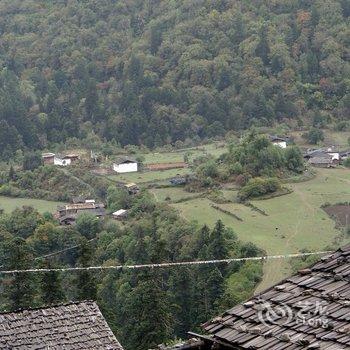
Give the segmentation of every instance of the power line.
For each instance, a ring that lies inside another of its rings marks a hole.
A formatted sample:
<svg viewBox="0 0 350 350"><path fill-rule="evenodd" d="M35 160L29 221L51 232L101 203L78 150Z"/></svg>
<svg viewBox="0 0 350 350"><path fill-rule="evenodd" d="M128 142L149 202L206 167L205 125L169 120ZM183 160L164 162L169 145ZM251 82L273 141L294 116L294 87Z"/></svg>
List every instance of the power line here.
<svg viewBox="0 0 350 350"><path fill-rule="evenodd" d="M49 258L49 257L57 255L64 252L78 248L82 246L82 244L78 244L73 246L65 248L61 250L51 253L41 256L35 258L34 260L37 260L45 258ZM89 243L97 239L98 238L94 238L87 241Z"/></svg>
<svg viewBox="0 0 350 350"><path fill-rule="evenodd" d="M172 267L200 265L217 264L237 262L252 261L260 261L276 259L282 259L302 257L317 255L329 254L333 251L319 251L317 252L300 253L292 254L281 255L261 256L257 257L235 258L212 260L187 261L181 262L170 262L153 264L131 265L100 266L80 267L52 268L31 269L19 270L6 270L0 271L0 274L5 274L35 273L56 272L95 271L96 270L134 270L143 269L166 268Z"/></svg>

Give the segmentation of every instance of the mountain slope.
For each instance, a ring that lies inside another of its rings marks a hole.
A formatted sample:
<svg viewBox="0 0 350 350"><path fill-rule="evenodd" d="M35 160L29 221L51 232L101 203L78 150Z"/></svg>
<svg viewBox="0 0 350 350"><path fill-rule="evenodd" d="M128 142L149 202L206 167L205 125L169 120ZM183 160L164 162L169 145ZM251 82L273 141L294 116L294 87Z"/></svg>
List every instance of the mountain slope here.
<svg viewBox="0 0 350 350"><path fill-rule="evenodd" d="M93 131L102 138L113 139L122 144L145 144L150 147L194 137L208 137L223 134L228 130L246 128L252 125L268 125L286 118L301 122L307 119L348 118L350 106L350 31L349 20L350 8L348 0L285 0L281 1L185 0L178 1L104 0L2 0L0 6L0 61L3 68L0 77L0 154L5 158L24 145L30 148L43 148L50 142L63 142L69 137L83 138Z"/></svg>

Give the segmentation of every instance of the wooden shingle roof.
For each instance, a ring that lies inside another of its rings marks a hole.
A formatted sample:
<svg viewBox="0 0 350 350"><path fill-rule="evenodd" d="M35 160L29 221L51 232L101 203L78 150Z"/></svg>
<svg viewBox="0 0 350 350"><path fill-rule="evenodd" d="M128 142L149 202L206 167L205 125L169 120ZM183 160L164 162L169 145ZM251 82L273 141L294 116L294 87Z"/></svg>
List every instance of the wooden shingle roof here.
<svg viewBox="0 0 350 350"><path fill-rule="evenodd" d="M283 350L313 349L328 350L350 349L350 246L347 246L328 256L324 257L311 268L302 270L298 274L286 279L277 285L243 303L238 305L227 311L221 316L203 325L203 327L211 336L212 341L227 344L229 348L242 349Z"/></svg>
<svg viewBox="0 0 350 350"><path fill-rule="evenodd" d="M55 350L62 349L76 349L119 350L123 349L113 334L95 302L89 301L74 303L45 308L25 310L0 314L0 349L16 349L20 350L49 349Z"/></svg>

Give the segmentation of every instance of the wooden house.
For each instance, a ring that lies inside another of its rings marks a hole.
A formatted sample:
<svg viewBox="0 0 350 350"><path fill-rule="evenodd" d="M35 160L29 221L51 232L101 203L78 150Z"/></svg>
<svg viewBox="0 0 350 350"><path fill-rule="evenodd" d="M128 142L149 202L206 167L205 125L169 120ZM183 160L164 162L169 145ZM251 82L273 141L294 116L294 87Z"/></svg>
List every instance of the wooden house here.
<svg viewBox="0 0 350 350"><path fill-rule="evenodd" d="M96 303L91 301L83 301L81 302L71 303L62 305L0 313L1 326L0 329L0 349L29 349L64 349L71 350L75 349L114 350L124 350L109 327L100 310Z"/></svg>
<svg viewBox="0 0 350 350"><path fill-rule="evenodd" d="M79 215L84 213L88 213L95 216L99 218L106 216L106 211L103 203L96 203L95 200L85 200L83 203L78 197L73 199L76 202L63 206L59 206L55 216L59 221L61 225L71 225L75 224L76 220Z"/></svg>
<svg viewBox="0 0 350 350"><path fill-rule="evenodd" d="M53 153L43 153L42 156L43 161L44 165L54 164L55 154Z"/></svg>
<svg viewBox="0 0 350 350"><path fill-rule="evenodd" d="M113 219L118 220L122 220L126 219L128 215L128 211L125 209L120 209L120 210L113 212L112 215Z"/></svg>
<svg viewBox="0 0 350 350"><path fill-rule="evenodd" d="M308 164L312 165L311 166L323 168L328 168L335 167L336 165L335 161L334 163L331 156L327 155L325 156L320 156L311 158L308 160Z"/></svg>
<svg viewBox="0 0 350 350"><path fill-rule="evenodd" d="M140 189L137 184L133 183L127 183L129 184L125 184L124 187L127 191L129 195L134 195L139 193Z"/></svg>
<svg viewBox="0 0 350 350"><path fill-rule="evenodd" d="M284 149L287 147L288 141L289 139L286 137L281 137L274 135L270 135L269 138L273 145L279 146L280 147Z"/></svg>

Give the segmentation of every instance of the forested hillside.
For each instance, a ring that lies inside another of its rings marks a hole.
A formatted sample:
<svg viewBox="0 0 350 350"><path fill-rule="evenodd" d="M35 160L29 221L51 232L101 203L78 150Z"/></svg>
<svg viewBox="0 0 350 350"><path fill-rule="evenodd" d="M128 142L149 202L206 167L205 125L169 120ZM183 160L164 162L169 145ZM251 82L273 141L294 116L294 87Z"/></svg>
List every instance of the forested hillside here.
<svg viewBox="0 0 350 350"><path fill-rule="evenodd" d="M141 144L152 147L188 138L222 135L228 130L246 128L252 125L270 125L277 121L292 120L300 124L322 118L345 119L349 116L350 101L349 26L350 4L348 0L184 0L171 1L150 0L2 0L0 4L0 28L1 34L0 57L0 156L5 159L24 146L31 148L45 148L50 143L57 143L73 137L85 138L93 132L103 139L114 140L122 145Z"/></svg>

